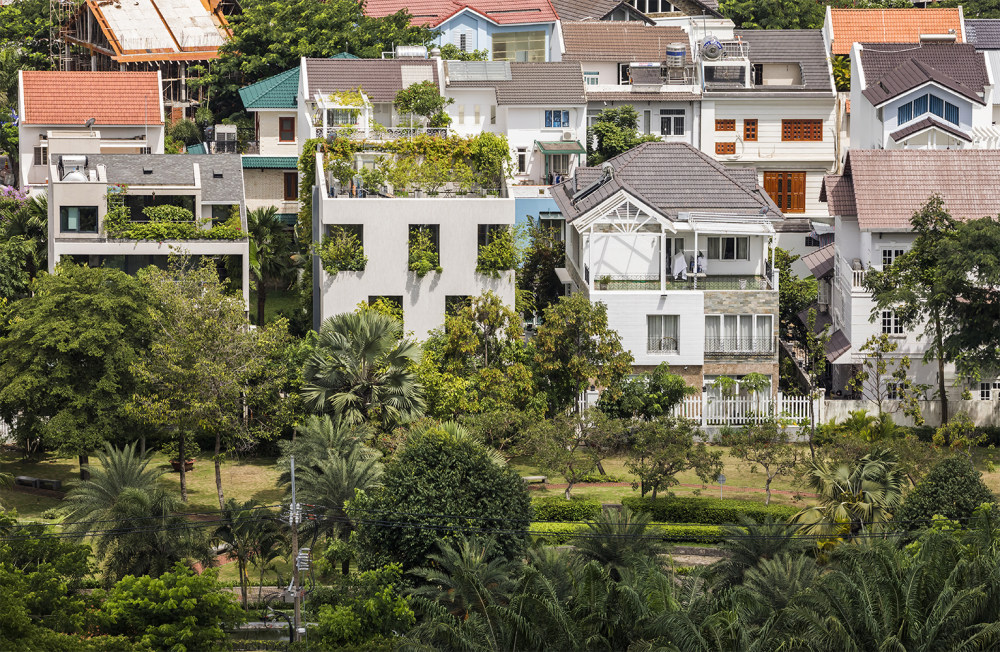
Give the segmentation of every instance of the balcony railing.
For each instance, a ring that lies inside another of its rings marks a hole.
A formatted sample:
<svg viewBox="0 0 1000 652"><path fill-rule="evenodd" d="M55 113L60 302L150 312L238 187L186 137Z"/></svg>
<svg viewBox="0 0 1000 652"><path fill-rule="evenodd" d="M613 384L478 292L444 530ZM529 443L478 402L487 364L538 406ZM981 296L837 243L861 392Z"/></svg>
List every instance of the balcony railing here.
<svg viewBox="0 0 1000 652"><path fill-rule="evenodd" d="M357 140L361 139L374 140L394 140L404 138L411 138L420 134L426 134L433 137L448 137L448 128L422 128L392 127L377 129L368 129L367 133L362 127L343 126L339 127L333 126L325 128L319 126L314 128L315 137L320 138L338 137Z"/></svg>
<svg viewBox="0 0 1000 652"><path fill-rule="evenodd" d="M705 356L750 355L773 355L775 351L775 341L773 337L747 337L732 336L728 337L705 337Z"/></svg>
<svg viewBox="0 0 1000 652"><path fill-rule="evenodd" d="M678 339L675 337L659 337L657 338L648 338L647 345L647 353L663 354L678 353Z"/></svg>
<svg viewBox="0 0 1000 652"><path fill-rule="evenodd" d="M730 275L704 276L696 277L690 276L685 280L668 277L664 283L664 291L689 290L724 290L763 291L772 290L772 285L766 276L740 276ZM660 291L660 283L659 276L655 274L649 275L618 275L596 276L593 289L601 291Z"/></svg>

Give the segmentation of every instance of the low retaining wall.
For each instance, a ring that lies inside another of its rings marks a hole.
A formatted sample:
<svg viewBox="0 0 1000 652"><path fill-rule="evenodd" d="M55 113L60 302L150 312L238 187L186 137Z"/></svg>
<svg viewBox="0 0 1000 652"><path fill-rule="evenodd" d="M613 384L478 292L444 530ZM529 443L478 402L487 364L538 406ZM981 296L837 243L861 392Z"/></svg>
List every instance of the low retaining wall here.
<svg viewBox="0 0 1000 652"><path fill-rule="evenodd" d="M951 400L948 405L951 417L961 412L967 413L974 423L979 426L1000 426L1000 401L974 400ZM848 418L851 411L865 410L872 415L878 414L877 406L874 402L859 400L828 400L823 400L819 422L827 422L833 419L840 422ZM924 425L936 427L941 425L941 401L919 401L921 413L925 421ZM891 412L894 421L899 425L911 426L915 425L914 420L898 411ZM895 408L895 402L890 402L889 407Z"/></svg>

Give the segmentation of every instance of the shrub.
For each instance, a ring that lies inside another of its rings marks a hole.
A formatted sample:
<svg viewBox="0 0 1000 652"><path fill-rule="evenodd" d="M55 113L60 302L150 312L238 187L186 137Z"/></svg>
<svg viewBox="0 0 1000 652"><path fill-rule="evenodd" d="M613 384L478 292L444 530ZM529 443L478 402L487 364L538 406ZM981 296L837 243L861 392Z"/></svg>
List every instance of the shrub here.
<svg viewBox="0 0 1000 652"><path fill-rule="evenodd" d="M725 540L725 533L721 526L693 524L651 523L648 530L650 534L661 535L666 542L678 542L715 543ZM586 524L564 523L549 523L537 522L531 524L529 530L532 536L546 545L567 545L574 536L588 532L589 528Z"/></svg>
<svg viewBox="0 0 1000 652"><path fill-rule="evenodd" d="M679 497L675 496L654 499L631 496L623 499L622 503L634 511L650 513L654 521L673 523L692 523L718 525L738 523L740 514L759 522L768 516L784 520L789 519L800 510L794 506L772 505L768 506L752 501L736 499L721 499L702 497Z"/></svg>
<svg viewBox="0 0 1000 652"><path fill-rule="evenodd" d="M430 228L417 227L411 230L409 246L409 270L414 272L421 278L431 271L442 272L439 262L439 254L431 236Z"/></svg>
<svg viewBox="0 0 1000 652"><path fill-rule="evenodd" d="M167 136L186 145L192 145L198 143L200 139L200 135L198 127L195 122L188 119L183 119L176 122L168 128Z"/></svg>
<svg viewBox="0 0 1000 652"><path fill-rule="evenodd" d="M367 262L363 245L355 233L339 226L331 227L330 234L324 237L319 247L318 252L324 271L331 275L335 275L340 271L361 271L365 269Z"/></svg>
<svg viewBox="0 0 1000 652"><path fill-rule="evenodd" d="M602 510L602 503L595 499L575 498L568 500L561 496L553 496L533 500L534 514L535 520L540 522L547 521L557 522L590 520L599 516Z"/></svg>
<svg viewBox="0 0 1000 652"><path fill-rule="evenodd" d="M500 278L500 272L514 269L516 262L516 258L513 233L509 225L503 228L492 231L489 243L479 247L476 271L494 278Z"/></svg>
<svg viewBox="0 0 1000 652"><path fill-rule="evenodd" d="M904 499L893 519L911 529L916 529L925 524L936 516L962 521L970 517L975 509L985 502L994 502L993 495L967 456L959 455L940 460Z"/></svg>

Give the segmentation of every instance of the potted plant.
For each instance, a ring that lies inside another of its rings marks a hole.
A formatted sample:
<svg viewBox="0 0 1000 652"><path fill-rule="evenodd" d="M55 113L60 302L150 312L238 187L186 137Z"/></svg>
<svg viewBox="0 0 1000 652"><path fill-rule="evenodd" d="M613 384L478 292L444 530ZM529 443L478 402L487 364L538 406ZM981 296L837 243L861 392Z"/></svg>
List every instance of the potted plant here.
<svg viewBox="0 0 1000 652"><path fill-rule="evenodd" d="M611 281L611 277L608 275L604 275L596 279L600 290L607 290L609 285Z"/></svg>
<svg viewBox="0 0 1000 652"><path fill-rule="evenodd" d="M174 471L179 472L181 467L181 463L179 457L179 447L177 441L169 441L160 446L160 450L168 459ZM191 455L196 449L195 444L188 439L185 446L187 459L185 463L185 471L192 471L195 463L195 458Z"/></svg>

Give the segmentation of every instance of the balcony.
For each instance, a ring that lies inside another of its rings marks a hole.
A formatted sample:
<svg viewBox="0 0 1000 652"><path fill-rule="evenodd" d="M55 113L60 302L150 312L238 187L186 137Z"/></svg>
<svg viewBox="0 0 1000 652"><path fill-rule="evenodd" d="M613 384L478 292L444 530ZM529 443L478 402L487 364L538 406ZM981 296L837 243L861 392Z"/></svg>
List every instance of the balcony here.
<svg viewBox="0 0 1000 652"><path fill-rule="evenodd" d="M744 276L692 274L685 280L666 278L664 282L663 291L699 290L704 291L723 290L734 291L768 291L773 289L768 277L757 275L742 275ZM596 291L661 291L659 276L655 275L614 275L598 277L593 286ZM587 270L587 279L589 282L589 270Z"/></svg>
<svg viewBox="0 0 1000 652"><path fill-rule="evenodd" d="M678 345L678 338L674 337L653 337L648 339L647 344L647 353L656 354L677 354L679 350Z"/></svg>
<svg viewBox="0 0 1000 652"><path fill-rule="evenodd" d="M417 135L424 134L434 137L447 137L449 133L448 128L435 128L385 127L377 129L368 129L358 126L315 126L313 135L318 138L345 138L353 140L382 140L386 141L399 139L412 138Z"/></svg>
<svg viewBox="0 0 1000 652"><path fill-rule="evenodd" d="M776 350L776 343L774 337L705 337L705 357L752 356L773 356Z"/></svg>

